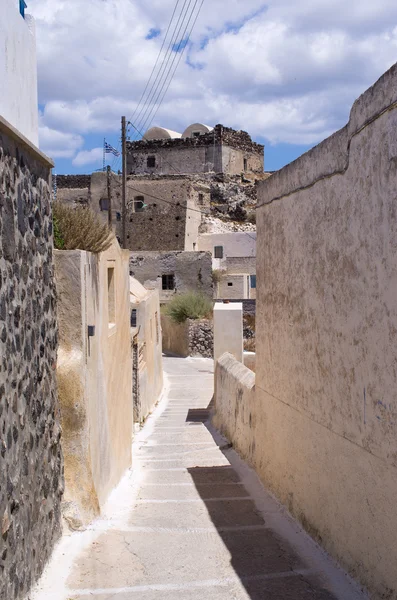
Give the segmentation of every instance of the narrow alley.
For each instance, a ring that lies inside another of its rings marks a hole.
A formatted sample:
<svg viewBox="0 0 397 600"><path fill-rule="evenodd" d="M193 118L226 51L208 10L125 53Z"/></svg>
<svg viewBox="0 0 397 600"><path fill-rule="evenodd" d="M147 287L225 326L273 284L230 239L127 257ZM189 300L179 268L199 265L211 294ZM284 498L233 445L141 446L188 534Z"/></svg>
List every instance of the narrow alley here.
<svg viewBox="0 0 397 600"><path fill-rule="evenodd" d="M32 595L33 600L133 600L174 600L177 596L183 600L205 599L218 600L286 600L290 599L335 600L357 600L363 597L354 583L336 567L274 500L266 494L255 475L208 423L208 406L213 396L213 360L166 358L164 362L167 379L165 396L134 442L135 465L108 501L105 515L84 532L77 532L64 537L58 546L39 586Z"/></svg>

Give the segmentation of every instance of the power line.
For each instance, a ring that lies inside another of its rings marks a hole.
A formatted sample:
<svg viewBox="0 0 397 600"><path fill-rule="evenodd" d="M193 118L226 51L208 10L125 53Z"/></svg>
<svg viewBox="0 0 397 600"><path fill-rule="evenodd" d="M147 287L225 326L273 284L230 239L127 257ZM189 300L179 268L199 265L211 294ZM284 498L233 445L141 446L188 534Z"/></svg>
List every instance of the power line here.
<svg viewBox="0 0 397 600"><path fill-rule="evenodd" d="M140 106L148 88L158 63L164 47L173 20L178 6L180 1L181 0L177 0L170 20L168 26L166 33L156 60L149 78L143 91L139 101L132 115L128 121L132 121L138 110Z"/></svg>
<svg viewBox="0 0 397 600"><path fill-rule="evenodd" d="M174 77L179 65L186 48L188 46L191 36L205 0L202 0L186 40L185 39L186 32L188 28L195 9L199 0L196 0L193 9L186 26L184 33L177 51L175 55L172 63L170 69L171 70L173 65L175 61L176 56L179 52L179 57L174 70L169 80L165 90L159 102L157 102L158 98L157 97L153 107L157 104L157 107L154 113L151 117L151 119L149 122L150 116L146 123L149 121L148 128L150 127L154 120L166 95ZM181 48L181 44L184 42L183 48ZM165 81L163 87L164 89ZM160 95L162 91L161 89Z"/></svg>
<svg viewBox="0 0 397 600"><path fill-rule="evenodd" d="M151 104L163 79L164 74L168 66L168 64L172 55L172 49L176 42L183 25L192 0L184 0L184 2L170 40L168 46L167 50L160 67L151 87L143 107L140 111L136 120L139 126L145 119L147 111ZM185 9L187 2L189 2L186 9Z"/></svg>

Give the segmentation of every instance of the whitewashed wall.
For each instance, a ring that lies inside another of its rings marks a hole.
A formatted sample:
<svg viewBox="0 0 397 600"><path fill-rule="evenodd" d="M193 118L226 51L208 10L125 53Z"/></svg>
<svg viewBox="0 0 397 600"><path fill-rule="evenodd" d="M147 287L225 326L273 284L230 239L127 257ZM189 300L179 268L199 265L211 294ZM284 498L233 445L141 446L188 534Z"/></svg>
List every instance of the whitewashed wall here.
<svg viewBox="0 0 397 600"><path fill-rule="evenodd" d="M212 256L212 263L213 269L226 269L226 259L230 257L240 258L247 257L256 257L256 232L231 232L229 233L201 234L198 240L198 250L203 251L211 252ZM223 259L216 259L214 256L214 246L223 246Z"/></svg>
<svg viewBox="0 0 397 600"><path fill-rule="evenodd" d="M38 147L38 112L36 48L35 27L33 18L26 14L24 20L19 11L19 3L14 0L0 0L0 115L34 144Z"/></svg>

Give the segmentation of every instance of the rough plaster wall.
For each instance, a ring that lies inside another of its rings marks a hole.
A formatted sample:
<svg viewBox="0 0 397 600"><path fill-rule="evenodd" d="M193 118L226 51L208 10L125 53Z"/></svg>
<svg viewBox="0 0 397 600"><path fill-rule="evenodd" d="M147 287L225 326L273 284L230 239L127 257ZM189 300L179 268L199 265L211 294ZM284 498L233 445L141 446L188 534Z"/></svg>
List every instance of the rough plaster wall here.
<svg viewBox="0 0 397 600"><path fill-rule="evenodd" d="M215 147L211 146L208 150L205 146L192 147L160 148L146 149L145 147L127 155L127 173L135 175L142 174L168 174L172 175L176 173L183 174L187 174L200 173L214 171L214 162L219 154L219 147ZM152 168L147 167L147 158L150 156L155 156L156 162L156 166Z"/></svg>
<svg viewBox="0 0 397 600"><path fill-rule="evenodd" d="M50 196L50 163L38 158L37 153L12 137L0 122L0 466L0 597L9 600L24 597L33 583L38 579L60 533L60 504L63 491L63 469L60 439L61 435L55 371L57 348L57 330L52 255L53 241Z"/></svg>
<svg viewBox="0 0 397 600"><path fill-rule="evenodd" d="M0 115L5 119L32 143L36 146L39 146L38 131L37 63L36 50L35 24L32 17L26 14L24 19L20 14L17 3L12 0L3 0L1 9L0 30L0 80L3 92L0 96Z"/></svg>
<svg viewBox="0 0 397 600"><path fill-rule="evenodd" d="M174 322L168 315L161 314L161 323L162 333L163 351L166 353L183 357L189 356L189 347L188 324L187 322L179 324Z"/></svg>
<svg viewBox="0 0 397 600"><path fill-rule="evenodd" d="M213 290L211 256L207 253L201 252L144 252L140 253L131 253L130 264L130 274L134 277L149 289L158 289L160 296L160 302L164 303L171 299L177 293L185 293L189 291L195 291L200 292L211 298L213 294ZM170 274L175 273L175 290L162 290L162 274Z"/></svg>
<svg viewBox="0 0 397 600"><path fill-rule="evenodd" d="M60 350L58 360L62 420L65 439L66 517L72 527L78 527L88 523L100 510L111 491L131 464L132 414L132 365L130 327L128 252L122 252L115 241L110 249L98 256L80 251L56 251L57 285L59 301L58 312L60 327ZM109 267L114 268L116 305L115 310L116 321L114 327L109 327L108 312L108 271ZM95 336L88 338L88 325L95 326Z"/></svg>
<svg viewBox="0 0 397 600"><path fill-rule="evenodd" d="M372 598L397 598L396 549L397 522L395 508L397 489L396 405L395 396L397 373L396 368L397 227L396 222L397 174L397 65L354 103L348 126L261 184L258 214L258 301L256 337L257 400L255 420L260 422L261 444L256 446L256 466L262 478L319 541L370 589Z"/></svg>
<svg viewBox="0 0 397 600"><path fill-rule="evenodd" d="M263 173L264 169L263 153L262 155L254 153L244 152L240 150L225 146L222 146L222 172L232 175L239 175L244 172ZM247 170L244 169L244 159L247 159Z"/></svg>
<svg viewBox="0 0 397 600"><path fill-rule="evenodd" d="M242 274L242 273L255 275L256 271L256 256L252 257L227 257L225 265L227 273L231 275L236 274Z"/></svg>
<svg viewBox="0 0 397 600"><path fill-rule="evenodd" d="M217 287L217 298L224 299L244 299L248 298L248 291L247 274L233 275L225 274L227 275L222 275ZM230 286L229 284L233 284Z"/></svg>
<svg viewBox="0 0 397 600"><path fill-rule="evenodd" d="M261 433L257 426L255 415L256 408L255 385L255 374L249 369L228 353L224 353L215 364L215 408L213 419L215 426L232 442L235 449L252 465L256 447L260 443Z"/></svg>
<svg viewBox="0 0 397 600"><path fill-rule="evenodd" d="M65 492L63 506L63 514L70 527L76 528L90 521L100 513L99 504L93 476L90 455L90 424L93 428L88 403L86 354L87 350L86 329L86 296L84 288L85 276L88 259L87 253L79 250L71 251L61 251L55 250L55 266L58 301L57 312L59 328L59 347L57 367L57 373L62 420L63 438L63 447L65 466Z"/></svg>
<svg viewBox="0 0 397 600"><path fill-rule="evenodd" d="M140 405L138 413L138 422L143 422L152 411L157 403L163 387L162 346L162 337L160 317L160 311L159 292L155 290L148 293L146 298L136 305L132 304L131 307L137 309L137 323L139 342L145 345L145 353L144 351L145 365L139 372L140 384ZM157 329L156 328L156 317L157 319Z"/></svg>

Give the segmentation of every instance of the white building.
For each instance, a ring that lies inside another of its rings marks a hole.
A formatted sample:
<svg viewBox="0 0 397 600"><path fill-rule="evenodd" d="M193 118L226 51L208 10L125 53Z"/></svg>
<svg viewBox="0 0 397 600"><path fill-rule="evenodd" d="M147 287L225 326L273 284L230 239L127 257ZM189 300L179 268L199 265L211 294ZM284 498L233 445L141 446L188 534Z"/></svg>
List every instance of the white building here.
<svg viewBox="0 0 397 600"><path fill-rule="evenodd" d="M229 232L227 233L218 233L200 234L198 241L198 250L206 251L212 253L212 268L218 274L215 290L217 299L256 299L256 232Z"/></svg>
<svg viewBox="0 0 397 600"><path fill-rule="evenodd" d="M25 13L26 3L22 0L0 0L0 115L31 142L38 147L38 110L36 46L35 27L33 18Z"/></svg>

